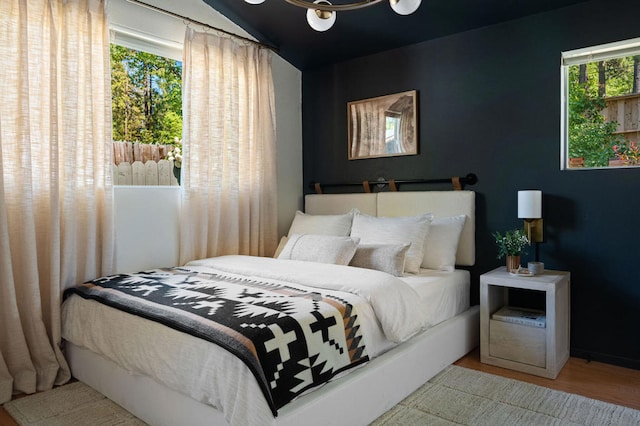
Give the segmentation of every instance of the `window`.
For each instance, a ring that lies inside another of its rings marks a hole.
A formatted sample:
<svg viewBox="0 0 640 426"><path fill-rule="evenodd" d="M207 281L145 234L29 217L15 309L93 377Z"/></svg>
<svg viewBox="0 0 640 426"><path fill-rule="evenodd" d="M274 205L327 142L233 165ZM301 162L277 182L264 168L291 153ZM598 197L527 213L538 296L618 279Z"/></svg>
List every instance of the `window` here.
<svg viewBox="0 0 640 426"><path fill-rule="evenodd" d="M640 166L640 155L638 149L640 130L640 38L566 52L562 53L562 137L561 168L566 169L582 169L628 167Z"/></svg>
<svg viewBox="0 0 640 426"><path fill-rule="evenodd" d="M172 144L176 138L181 140L182 124L182 99L181 62L153 54L117 45L110 44L111 60L113 139L150 144Z"/></svg>
<svg viewBox="0 0 640 426"><path fill-rule="evenodd" d="M112 109L112 123L114 162L114 183L122 185L178 185L180 180L182 120L182 62L174 58L181 56L182 46L169 46L151 37L141 37L134 33L115 30L112 32L111 57Z"/></svg>

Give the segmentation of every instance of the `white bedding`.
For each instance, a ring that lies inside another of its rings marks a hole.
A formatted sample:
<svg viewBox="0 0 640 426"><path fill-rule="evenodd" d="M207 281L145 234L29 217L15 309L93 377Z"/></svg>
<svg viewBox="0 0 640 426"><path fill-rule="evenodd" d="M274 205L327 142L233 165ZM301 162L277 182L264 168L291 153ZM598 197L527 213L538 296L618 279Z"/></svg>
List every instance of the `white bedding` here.
<svg viewBox="0 0 640 426"><path fill-rule="evenodd" d="M410 274L400 278L418 293L419 297L427 316L426 319L428 326L433 326L462 312L469 308L470 304L470 275L469 271L463 270L455 270L451 272L427 269L421 269L418 274Z"/></svg>
<svg viewBox="0 0 640 426"><path fill-rule="evenodd" d="M419 307L415 292L400 280L388 274L373 270L321 263L245 256L222 256L189 262L186 266L207 266L225 272L271 279L276 281L300 284L311 287L340 291L359 296L367 302L363 305L351 303L358 307L360 314L377 318L387 338L395 342L403 342L426 326L426 317L424 311ZM371 313L362 310L374 309Z"/></svg>
<svg viewBox="0 0 640 426"><path fill-rule="evenodd" d="M263 424L272 418L271 411L249 369L232 355L220 347L145 319L116 310L92 301L72 296L63 305L63 339L103 355L133 374L149 375L159 382L199 401L221 408L230 424ZM225 272L254 274L276 280L287 281L304 277L305 285L326 287L326 281L335 290L355 292L347 299L357 307L366 338L367 351L372 358L394 346L394 341L402 341L429 325L440 321L447 315L455 315L468 307L468 273L461 271L451 273L424 270L418 275L401 278L409 286L405 286L392 276L380 272L340 266L239 256L231 256L192 262L200 267L206 265ZM394 292L405 294L398 304L387 303ZM373 279L381 279L388 285L372 285Z"/></svg>

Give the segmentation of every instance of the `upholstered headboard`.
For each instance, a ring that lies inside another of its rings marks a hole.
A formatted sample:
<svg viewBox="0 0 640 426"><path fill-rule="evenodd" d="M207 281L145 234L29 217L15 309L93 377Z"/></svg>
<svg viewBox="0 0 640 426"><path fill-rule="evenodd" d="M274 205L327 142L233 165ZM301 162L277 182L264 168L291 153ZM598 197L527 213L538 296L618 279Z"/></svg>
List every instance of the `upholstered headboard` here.
<svg viewBox="0 0 640 426"><path fill-rule="evenodd" d="M339 214L348 212L354 208L368 215L389 217L412 216L424 213L433 213L434 218L465 214L467 218L461 235L456 256L456 265L471 266L475 264L475 192L464 190L459 191L420 191L338 194L309 194L305 196L305 212L311 214Z"/></svg>

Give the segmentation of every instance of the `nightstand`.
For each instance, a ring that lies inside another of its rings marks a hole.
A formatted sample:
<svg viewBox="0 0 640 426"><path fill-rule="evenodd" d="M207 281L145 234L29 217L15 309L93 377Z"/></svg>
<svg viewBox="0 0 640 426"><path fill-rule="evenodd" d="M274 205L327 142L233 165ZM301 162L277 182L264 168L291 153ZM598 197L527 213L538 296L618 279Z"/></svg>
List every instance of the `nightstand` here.
<svg viewBox="0 0 640 426"><path fill-rule="evenodd" d="M555 379L569 357L570 317L570 272L547 270L542 275L528 277L514 276L507 272L505 267L501 267L480 276L480 342L481 362L549 378ZM542 313L544 326L540 323L533 325L511 318L500 320L492 316L501 308L509 305L509 289L521 289L526 292L544 292L545 308Z"/></svg>

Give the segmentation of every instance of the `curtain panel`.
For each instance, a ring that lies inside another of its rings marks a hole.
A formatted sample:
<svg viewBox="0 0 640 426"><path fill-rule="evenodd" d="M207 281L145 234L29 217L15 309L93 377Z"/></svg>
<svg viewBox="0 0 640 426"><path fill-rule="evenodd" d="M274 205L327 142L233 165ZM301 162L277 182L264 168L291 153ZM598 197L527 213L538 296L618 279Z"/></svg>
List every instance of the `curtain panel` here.
<svg viewBox="0 0 640 426"><path fill-rule="evenodd" d="M62 291L67 287L113 271L113 238L111 162L111 105L108 27L102 0L1 0L0 5L0 56L3 60L0 81L0 179L0 403L11 399L12 393L34 393L68 381L70 372L61 350L60 309Z"/></svg>
<svg viewBox="0 0 640 426"><path fill-rule="evenodd" d="M227 254L272 255L275 250L277 234L276 149L274 93L271 69L271 51L252 44L187 28L185 37L183 69L183 149L181 237L180 262Z"/></svg>

